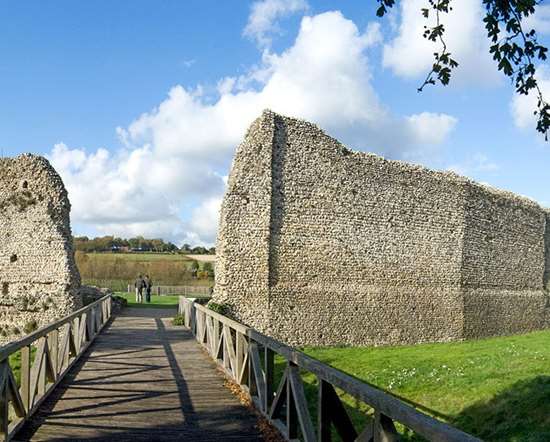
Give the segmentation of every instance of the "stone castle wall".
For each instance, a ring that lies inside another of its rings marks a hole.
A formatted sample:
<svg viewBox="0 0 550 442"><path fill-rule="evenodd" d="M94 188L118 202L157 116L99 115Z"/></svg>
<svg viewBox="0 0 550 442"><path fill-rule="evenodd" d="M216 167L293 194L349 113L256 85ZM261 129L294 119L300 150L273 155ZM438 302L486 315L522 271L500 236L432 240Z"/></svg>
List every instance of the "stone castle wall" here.
<svg viewBox="0 0 550 442"><path fill-rule="evenodd" d="M542 286L550 273L547 256L550 242L545 234L547 213L533 202L508 193L487 188L452 173L438 172L369 154L351 151L310 123L280 116L267 110L251 127L236 153L222 207L217 247L217 267L214 300L228 304L236 318L292 345L370 345L446 341L527 331L547 326L547 296Z"/></svg>
<svg viewBox="0 0 550 442"><path fill-rule="evenodd" d="M64 316L82 306L79 294L80 276L75 264L69 220L70 204L62 180L45 158L32 155L22 155L16 158L0 159L0 343L16 339L22 335Z"/></svg>

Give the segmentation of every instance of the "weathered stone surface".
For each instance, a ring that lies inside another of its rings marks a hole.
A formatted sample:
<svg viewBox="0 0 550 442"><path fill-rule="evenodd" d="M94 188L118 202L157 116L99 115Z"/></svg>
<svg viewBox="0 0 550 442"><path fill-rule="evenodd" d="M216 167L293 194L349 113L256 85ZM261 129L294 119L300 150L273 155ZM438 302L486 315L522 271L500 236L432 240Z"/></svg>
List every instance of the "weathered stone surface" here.
<svg viewBox="0 0 550 442"><path fill-rule="evenodd" d="M13 158L0 159L0 343L16 339L23 334L63 316L81 307L81 300L77 292L80 285L80 276L75 264L69 219L70 205L62 180L45 158L28 154Z"/></svg>
<svg viewBox="0 0 550 442"><path fill-rule="evenodd" d="M217 247L216 282L213 301L229 304L233 317L292 345L393 344L446 341L521 332L550 326L548 300L543 284L548 283L550 238L545 233L549 213L530 200L502 191L486 187L450 172L432 171L420 166L385 159L372 154L351 151L312 124L265 111L252 125L236 153L222 207Z"/></svg>

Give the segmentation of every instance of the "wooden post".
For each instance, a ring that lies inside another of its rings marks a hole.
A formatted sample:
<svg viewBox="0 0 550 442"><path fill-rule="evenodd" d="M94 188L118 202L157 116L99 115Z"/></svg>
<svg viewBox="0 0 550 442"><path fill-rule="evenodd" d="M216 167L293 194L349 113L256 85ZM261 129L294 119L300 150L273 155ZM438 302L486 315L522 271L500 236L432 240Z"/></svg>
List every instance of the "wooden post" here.
<svg viewBox="0 0 550 442"><path fill-rule="evenodd" d="M32 406L30 402L31 392L30 394L31 371L31 346L29 345L21 348L21 370L20 374L21 380L20 392L25 409L27 414Z"/></svg>
<svg viewBox="0 0 550 442"><path fill-rule="evenodd" d="M227 328L224 324L222 327L223 345L223 357L222 359L223 363L223 367L226 371L230 367L229 362L229 356L227 347L228 345Z"/></svg>
<svg viewBox="0 0 550 442"><path fill-rule="evenodd" d="M215 361L217 361L218 357L217 353L218 347L220 340L220 324L218 320L214 318L213 319L213 339L212 341L213 345L212 356Z"/></svg>
<svg viewBox="0 0 550 442"><path fill-rule="evenodd" d="M327 390L328 384L322 379L318 378L319 385L318 390L318 438L320 442L331 442L331 430L330 407L330 399Z"/></svg>
<svg viewBox="0 0 550 442"><path fill-rule="evenodd" d="M2 434L2 439L9 442L9 411L7 377L7 361L3 361L2 363L0 391L0 427Z"/></svg>
<svg viewBox="0 0 550 442"><path fill-rule="evenodd" d="M296 406L294 402L292 391L292 386L289 377L287 377L287 385L286 390L287 396L286 400L287 420L286 424L287 428L287 436L290 440L298 438L298 423ZM289 371L293 364L288 360L288 367Z"/></svg>
<svg viewBox="0 0 550 442"><path fill-rule="evenodd" d="M379 412L379 410L375 410L374 433L374 442L399 442L399 436L393 422L391 418Z"/></svg>
<svg viewBox="0 0 550 442"><path fill-rule="evenodd" d="M49 347L51 359L55 376L57 379L58 371L59 373L58 366L58 330L56 329L49 333L48 338Z"/></svg>
<svg viewBox="0 0 550 442"><path fill-rule="evenodd" d="M236 331L235 355L236 356L235 365L235 378L238 384L239 378L242 368L244 356L243 347L242 341L244 338L240 332Z"/></svg>
<svg viewBox="0 0 550 442"><path fill-rule="evenodd" d="M42 360L36 361L35 359L35 363L39 364L38 367L39 368L38 375L38 397L42 397L45 393L46 387L46 367L47 363L46 358L46 351L47 351L46 347L49 345L46 337L43 337L44 343L44 352L37 351L37 357L42 358Z"/></svg>
<svg viewBox="0 0 550 442"><path fill-rule="evenodd" d="M266 346L264 347L265 375L265 389L266 387L265 396L265 410L269 411L273 400L273 393L274 371L274 354L273 350Z"/></svg>

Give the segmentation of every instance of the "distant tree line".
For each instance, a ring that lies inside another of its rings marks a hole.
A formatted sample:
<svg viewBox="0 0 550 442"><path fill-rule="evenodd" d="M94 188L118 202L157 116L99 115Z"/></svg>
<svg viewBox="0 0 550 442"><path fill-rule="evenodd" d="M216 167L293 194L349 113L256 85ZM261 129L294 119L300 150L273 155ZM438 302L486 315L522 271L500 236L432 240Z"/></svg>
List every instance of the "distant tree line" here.
<svg viewBox="0 0 550 442"><path fill-rule="evenodd" d="M179 249L175 244L159 239L148 239L141 236L127 239L111 236L107 236L92 238L85 236L78 236L73 238L75 250L85 252L165 252L191 254L215 254L215 247L209 248L201 246L192 247L186 243Z"/></svg>

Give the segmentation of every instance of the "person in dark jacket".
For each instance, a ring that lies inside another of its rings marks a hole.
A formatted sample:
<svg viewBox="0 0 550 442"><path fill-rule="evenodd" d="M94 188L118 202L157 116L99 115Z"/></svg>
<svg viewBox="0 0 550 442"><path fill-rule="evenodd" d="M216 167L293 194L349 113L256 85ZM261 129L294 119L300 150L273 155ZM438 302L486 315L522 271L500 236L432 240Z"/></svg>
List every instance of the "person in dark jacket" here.
<svg viewBox="0 0 550 442"><path fill-rule="evenodd" d="M146 293L146 302L149 303L151 302L151 298L152 282L151 277L150 279L149 275L145 275L144 281Z"/></svg>
<svg viewBox="0 0 550 442"><path fill-rule="evenodd" d="M143 290L145 287L145 282L141 275L141 273L135 281L136 298L136 302L141 303L143 302Z"/></svg>

